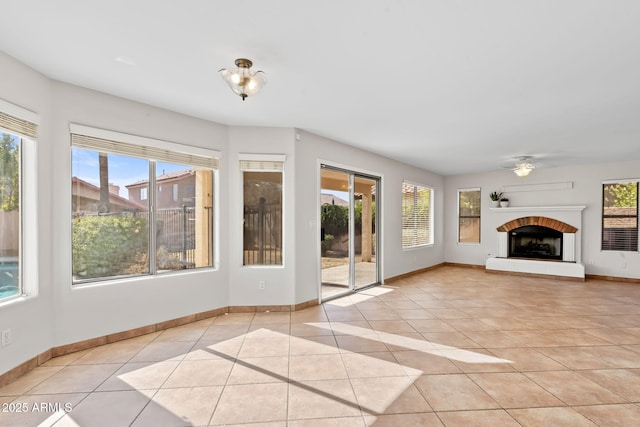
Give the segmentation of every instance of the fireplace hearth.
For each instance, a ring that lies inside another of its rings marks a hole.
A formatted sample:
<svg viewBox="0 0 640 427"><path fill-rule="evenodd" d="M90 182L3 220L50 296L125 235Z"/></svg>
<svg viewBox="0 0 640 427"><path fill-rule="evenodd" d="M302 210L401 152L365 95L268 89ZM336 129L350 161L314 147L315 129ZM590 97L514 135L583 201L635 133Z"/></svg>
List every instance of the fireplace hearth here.
<svg viewBox="0 0 640 427"><path fill-rule="evenodd" d="M562 251L563 233L547 227L534 225L530 225L514 229L509 232L508 251L508 258L520 258L550 260L563 260Z"/></svg>

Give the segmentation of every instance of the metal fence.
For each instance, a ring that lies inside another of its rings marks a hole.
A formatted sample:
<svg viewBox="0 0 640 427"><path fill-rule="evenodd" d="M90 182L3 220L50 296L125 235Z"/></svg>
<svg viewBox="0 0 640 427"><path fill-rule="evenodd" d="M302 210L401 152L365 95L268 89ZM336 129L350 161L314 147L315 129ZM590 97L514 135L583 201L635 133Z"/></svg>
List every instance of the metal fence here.
<svg viewBox="0 0 640 427"><path fill-rule="evenodd" d="M261 203L254 206L245 206L244 211L244 265L278 265L282 264L282 208L280 204L271 204Z"/></svg>
<svg viewBox="0 0 640 427"><path fill-rule="evenodd" d="M184 206L181 208L157 209L156 213L156 246L158 249L163 248L174 256L179 258L183 269L195 265L195 208Z"/></svg>

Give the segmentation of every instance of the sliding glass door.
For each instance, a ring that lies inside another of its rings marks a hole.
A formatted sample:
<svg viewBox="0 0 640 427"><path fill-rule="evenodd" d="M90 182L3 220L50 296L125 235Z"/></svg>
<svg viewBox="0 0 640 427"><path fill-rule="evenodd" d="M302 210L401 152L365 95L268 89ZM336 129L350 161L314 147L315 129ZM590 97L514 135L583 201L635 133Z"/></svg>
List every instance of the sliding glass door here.
<svg viewBox="0 0 640 427"><path fill-rule="evenodd" d="M321 248L321 282L322 300L328 299L343 295L361 288L379 283L378 243L377 232L379 228L376 201L379 183L379 178L347 170L321 165L321 204L320 208L321 226L320 244Z"/></svg>

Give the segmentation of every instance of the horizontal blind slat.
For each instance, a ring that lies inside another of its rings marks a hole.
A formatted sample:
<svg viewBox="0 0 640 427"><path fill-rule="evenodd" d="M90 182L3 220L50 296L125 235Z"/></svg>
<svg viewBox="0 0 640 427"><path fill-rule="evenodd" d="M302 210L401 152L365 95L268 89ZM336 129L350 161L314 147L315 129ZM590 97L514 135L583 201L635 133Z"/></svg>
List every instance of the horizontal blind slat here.
<svg viewBox="0 0 640 427"><path fill-rule="evenodd" d="M412 247L424 245L431 243L431 234L430 201L431 190L430 188L412 184L407 182L403 182L402 191L402 207L403 211L402 228L402 243L403 247Z"/></svg>
<svg viewBox="0 0 640 427"><path fill-rule="evenodd" d="M0 112L0 127L5 129L10 132L13 132L17 134L31 138L37 138L37 124L31 122L26 120L22 119Z"/></svg>
<svg viewBox="0 0 640 427"><path fill-rule="evenodd" d="M248 171L252 170L257 171L283 171L284 167L283 168L284 163L281 161L259 160L240 160L240 169L243 171Z"/></svg>

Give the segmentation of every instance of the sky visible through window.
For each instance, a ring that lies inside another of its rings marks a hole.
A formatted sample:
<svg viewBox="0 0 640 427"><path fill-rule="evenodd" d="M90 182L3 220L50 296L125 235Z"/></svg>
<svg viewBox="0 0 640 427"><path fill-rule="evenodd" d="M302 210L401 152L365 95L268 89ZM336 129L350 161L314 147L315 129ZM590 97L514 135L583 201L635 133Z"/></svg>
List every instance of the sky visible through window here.
<svg viewBox="0 0 640 427"><path fill-rule="evenodd" d="M109 182L120 187L119 192L120 197L129 198L126 186L143 180L148 180L149 168L147 160L128 156L109 154L108 159ZM99 187L100 186L99 173L99 152L85 149L72 148L72 158L73 176ZM167 173L190 169L189 166L175 164L162 162L156 162L156 170L157 176Z"/></svg>

